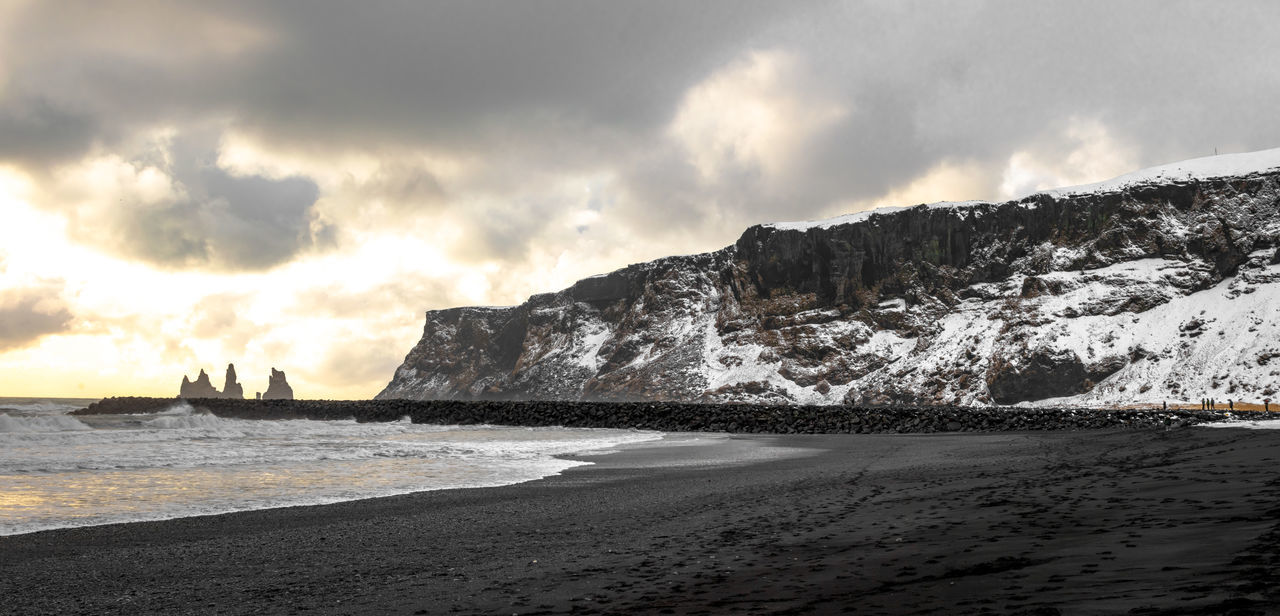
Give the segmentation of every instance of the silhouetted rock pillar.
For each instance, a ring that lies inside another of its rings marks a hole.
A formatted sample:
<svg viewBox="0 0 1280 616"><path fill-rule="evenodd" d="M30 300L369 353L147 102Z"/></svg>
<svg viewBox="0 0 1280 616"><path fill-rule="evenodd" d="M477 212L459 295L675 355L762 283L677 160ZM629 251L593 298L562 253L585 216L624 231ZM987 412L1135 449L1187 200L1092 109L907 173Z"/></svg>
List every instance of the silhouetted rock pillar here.
<svg viewBox="0 0 1280 616"><path fill-rule="evenodd" d="M219 392L213 387L207 374L202 368L195 382L192 382L184 375L180 390L179 397L184 398L210 398L219 397Z"/></svg>
<svg viewBox="0 0 1280 616"><path fill-rule="evenodd" d="M262 400L279 399L286 399L290 400L294 398L293 390L287 382L285 373L272 368L268 388L262 395Z"/></svg>
<svg viewBox="0 0 1280 616"><path fill-rule="evenodd" d="M243 389L242 385L238 383L235 369L233 364L228 364L224 384L224 388L222 394L223 397L228 398L243 399Z"/></svg>

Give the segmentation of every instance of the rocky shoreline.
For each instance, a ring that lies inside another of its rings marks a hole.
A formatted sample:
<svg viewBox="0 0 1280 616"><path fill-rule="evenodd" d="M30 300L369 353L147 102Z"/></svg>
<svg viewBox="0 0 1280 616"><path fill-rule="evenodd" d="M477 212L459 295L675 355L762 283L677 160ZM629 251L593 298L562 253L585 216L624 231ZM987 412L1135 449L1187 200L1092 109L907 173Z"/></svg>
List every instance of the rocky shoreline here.
<svg viewBox="0 0 1280 616"><path fill-rule="evenodd" d="M737 433L790 434L833 434L1050 431L1182 427L1240 417L1259 420L1280 420L1280 412L1242 412L1183 410L985 407L868 407L729 404L691 404L664 402L640 402L389 400L333 401L325 400L186 399L194 409L223 417L247 419L354 419L361 422L396 421L407 417L415 423L462 425L482 424L637 429L689 432L707 431ZM183 401L170 398L116 397L105 399L73 413L77 415L149 413L160 412Z"/></svg>

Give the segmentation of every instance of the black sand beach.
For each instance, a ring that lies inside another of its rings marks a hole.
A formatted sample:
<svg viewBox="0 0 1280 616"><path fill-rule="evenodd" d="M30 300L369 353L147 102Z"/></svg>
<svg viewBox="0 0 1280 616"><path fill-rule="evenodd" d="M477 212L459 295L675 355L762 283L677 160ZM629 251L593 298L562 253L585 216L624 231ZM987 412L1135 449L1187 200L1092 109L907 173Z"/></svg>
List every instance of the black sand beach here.
<svg viewBox="0 0 1280 616"><path fill-rule="evenodd" d="M1280 431L1186 428L1173 430L924 435L718 436L714 446L646 447L592 459L599 464L535 482L498 488L442 491L338 504L0 537L0 614L440 614L444 613L893 614L1263 614L1280 612ZM767 455L773 445L788 448L782 457Z"/></svg>

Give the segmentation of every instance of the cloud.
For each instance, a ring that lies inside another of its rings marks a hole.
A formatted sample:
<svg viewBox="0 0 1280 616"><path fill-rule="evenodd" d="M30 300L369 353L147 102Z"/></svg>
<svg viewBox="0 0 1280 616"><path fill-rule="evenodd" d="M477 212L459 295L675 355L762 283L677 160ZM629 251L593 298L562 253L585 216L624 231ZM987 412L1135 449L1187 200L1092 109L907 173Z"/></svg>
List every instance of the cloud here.
<svg viewBox="0 0 1280 616"><path fill-rule="evenodd" d="M400 365L408 348L400 348L402 342L394 338L348 334L336 340L323 360L316 366L303 368L301 374L308 382L322 384L326 387L340 390L355 387L375 393L389 381L396 368Z"/></svg>
<svg viewBox="0 0 1280 616"><path fill-rule="evenodd" d="M333 228L318 217L313 207L320 195L316 183L305 177L270 178L259 175L235 175L218 165L216 143L207 138L169 137L128 158L111 153L58 169L40 199L46 208L68 213L70 235L79 241L108 250L114 254L167 269L206 269L220 271L251 271L268 269L288 262L301 253L333 244Z"/></svg>
<svg viewBox="0 0 1280 616"><path fill-rule="evenodd" d="M171 238L117 247L151 263L228 270L270 268L350 229L419 232L430 225L457 229L452 255L464 261L517 263L546 242L579 243L554 222L581 208L561 190L566 177L612 176L613 205L599 210L586 234L622 225L637 247L690 245L699 234L708 250L750 222L815 216L884 196L946 161L969 161L996 176L1013 153L1037 147L1068 117L1095 118L1117 142L1138 144L1128 158L1147 165L1211 151L1264 147L1280 141L1280 131L1256 102L1280 96L1280 70L1267 60L1280 52L1280 43L1261 25L1280 15L1273 4L1196 5L1081 3L745 2L543 3L498 7L476 2L394 3L355 7L343 2L205 3L169 1L141 8L28 4L13 16L0 72L9 76L0 107L12 133L43 143L13 153L60 161L89 149L135 160L125 146L139 131L222 122L226 132L309 160L288 176L222 163L201 179L177 178L193 201L135 213L126 226ZM271 216L232 197L246 192L285 204ZM365 159L363 170L337 170L331 160ZM183 232L210 217L212 239ZM325 214L333 228L313 228L304 212ZM307 205L309 180L318 192L314 207Z"/></svg>
<svg viewBox="0 0 1280 616"><path fill-rule="evenodd" d="M993 193L990 170L980 164L970 161L954 161L946 160L902 186L893 188L890 192L873 200L869 207L893 207L908 206L945 201L960 201L981 199ZM856 209L862 209L869 206L860 203Z"/></svg>
<svg viewBox="0 0 1280 616"><path fill-rule="evenodd" d="M428 168L398 160L383 162L372 175L363 181L356 183L355 190L361 197L378 202L392 209L401 211L406 210L438 209L448 197L436 175Z"/></svg>
<svg viewBox="0 0 1280 616"><path fill-rule="evenodd" d="M1105 180L1137 169L1136 148L1115 138L1106 126L1097 120L1071 117L1060 132L1046 136L1044 140L1014 152L1010 157L1002 173L999 193L1002 198L1015 199L1037 191L1052 188L1085 184Z"/></svg>
<svg viewBox="0 0 1280 616"><path fill-rule="evenodd" d="M85 154L91 145L98 128L93 117L58 107L42 98L12 100L0 106L0 161L20 162L32 166L56 164L74 160Z"/></svg>
<svg viewBox="0 0 1280 616"><path fill-rule="evenodd" d="M502 6L471 2L389 2L357 7L346 2L297 0L268 4L247 1L218 3L168 1L135 6L86 3L57 7L32 2L16 13L4 52L12 91L87 104L100 116L132 124L211 111L236 117L239 126L292 141L333 145L450 142L455 148L510 140L513 120L528 122L525 133L545 131L548 122L620 123L637 129L662 123L670 102L724 53L772 22L784 9L775 3L755 1L704 2L695 7L672 1L633 4L587 3L563 0Z"/></svg>
<svg viewBox="0 0 1280 616"><path fill-rule="evenodd" d="M385 315L415 315L425 309L425 302L445 307L467 301L456 280L415 275L407 277L397 276L366 288L352 289L335 284L330 284L301 290L294 296L289 312L299 317L322 317L336 319L368 320Z"/></svg>
<svg viewBox="0 0 1280 616"><path fill-rule="evenodd" d="M798 157L799 151L813 135L833 125L847 115L848 110L838 102L806 97L807 89L798 77L805 69L797 58L784 52L752 52L688 90L668 130L688 153L690 161L704 179L715 179L736 167L754 168L772 176L783 176Z"/></svg>
<svg viewBox="0 0 1280 616"><path fill-rule="evenodd" d="M62 282L49 282L44 284L4 289L0 289L0 351L7 351L31 345L44 336L71 331L73 316L61 295Z"/></svg>
<svg viewBox="0 0 1280 616"><path fill-rule="evenodd" d="M218 341L229 352L237 354L242 353L250 340L263 329L258 325L245 317L246 310L252 305L252 294L230 292L207 295L197 302L192 311L190 329L186 333L190 336Z"/></svg>

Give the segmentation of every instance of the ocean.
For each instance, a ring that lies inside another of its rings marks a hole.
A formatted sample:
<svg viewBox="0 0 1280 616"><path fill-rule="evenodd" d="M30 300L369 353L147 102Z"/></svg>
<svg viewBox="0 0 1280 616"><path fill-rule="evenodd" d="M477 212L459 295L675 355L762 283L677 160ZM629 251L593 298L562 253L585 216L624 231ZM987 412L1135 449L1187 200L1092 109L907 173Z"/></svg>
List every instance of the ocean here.
<svg viewBox="0 0 1280 616"><path fill-rule="evenodd" d="M67 414L96 400L57 398L0 398L0 536L60 528L171 518L298 505L311 505L429 490L507 485L546 477L586 463L555 456L605 451L627 444L661 439L661 433L629 430L425 425L402 421L390 423L343 421L226 419L198 412L181 400L160 414L73 416Z"/></svg>

